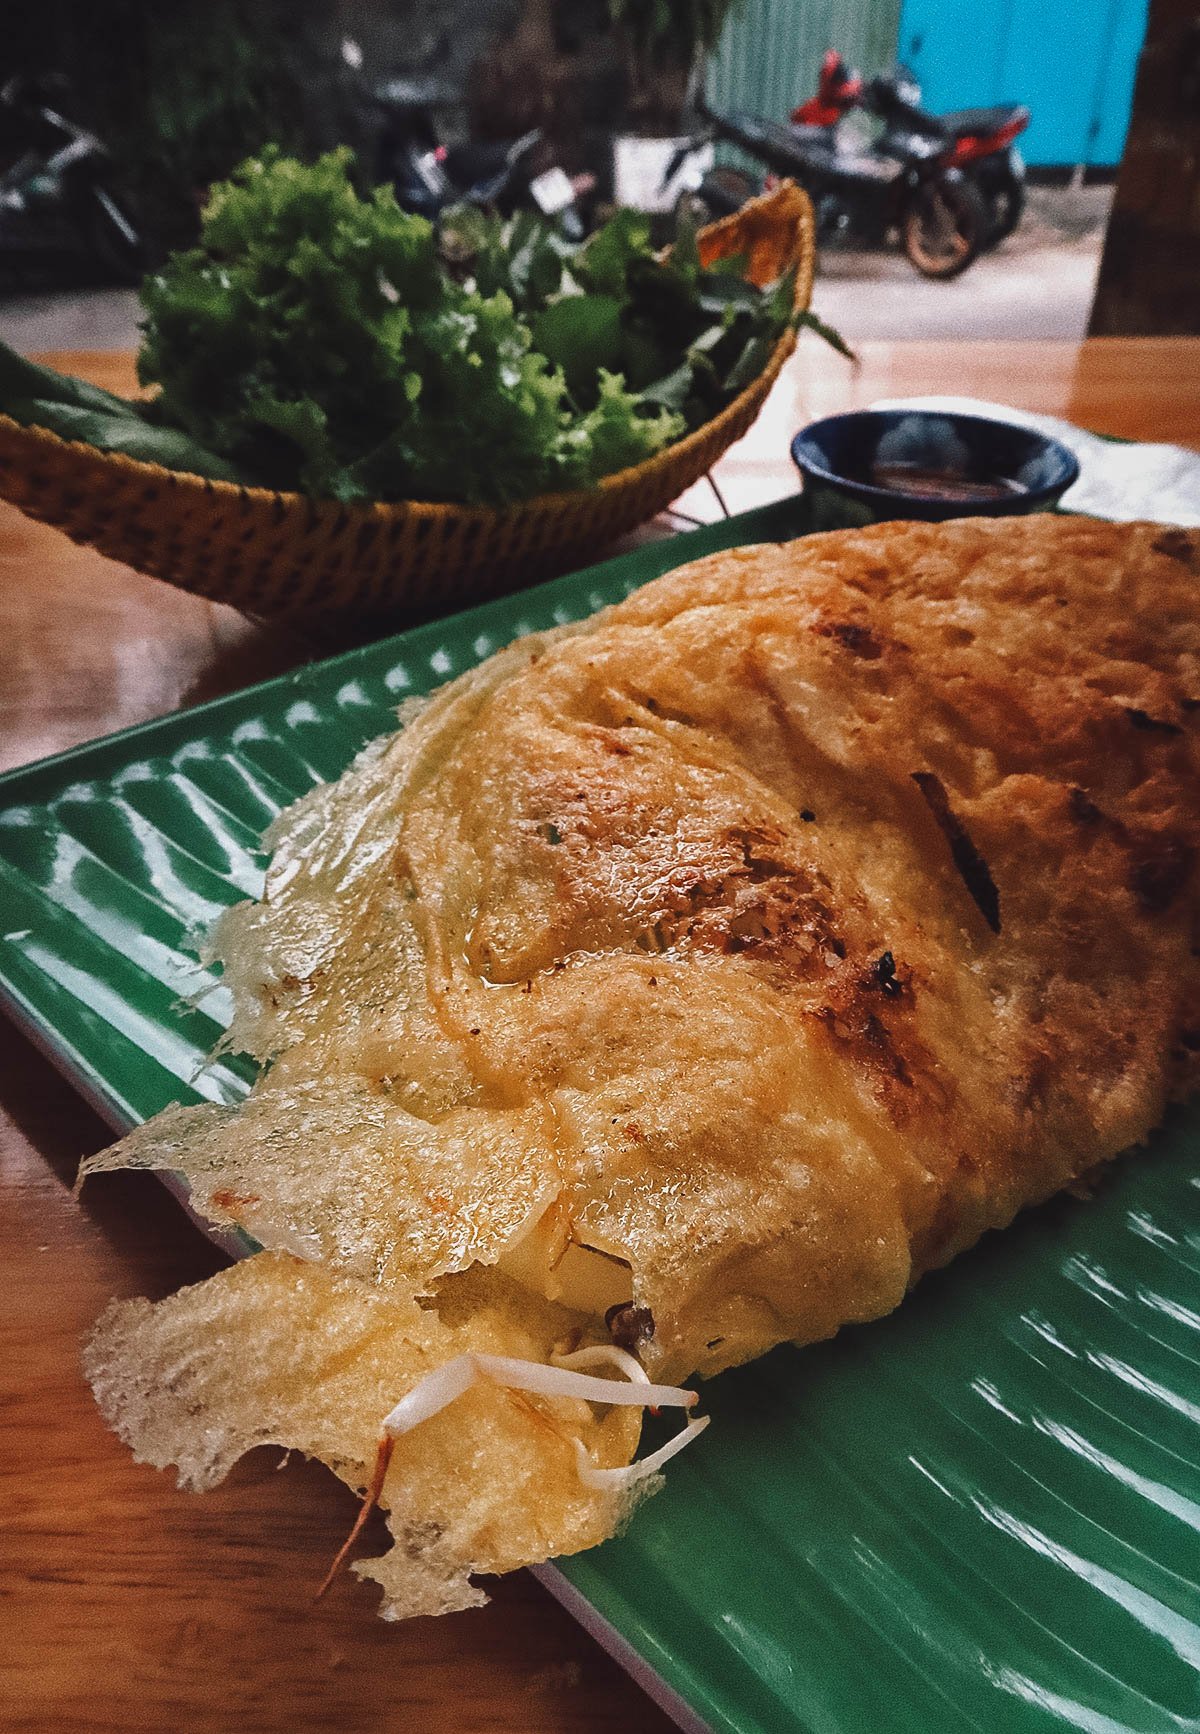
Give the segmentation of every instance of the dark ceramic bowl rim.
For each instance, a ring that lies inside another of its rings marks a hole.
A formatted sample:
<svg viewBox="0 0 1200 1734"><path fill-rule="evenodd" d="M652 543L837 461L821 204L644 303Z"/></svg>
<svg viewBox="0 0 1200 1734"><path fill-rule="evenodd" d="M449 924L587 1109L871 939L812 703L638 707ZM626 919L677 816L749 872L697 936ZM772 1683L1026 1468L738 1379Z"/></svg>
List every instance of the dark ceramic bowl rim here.
<svg viewBox="0 0 1200 1734"><path fill-rule="evenodd" d="M1023 423L916 406L910 409L896 408L844 412L812 421L794 435L789 448L793 461L800 472L852 496L883 504L893 501L913 506L953 505L963 508L959 515L987 515L1029 511L1032 506L1055 501L1079 479L1080 465L1074 453L1060 441ZM924 493L919 495L862 481L827 468L819 454L812 456L811 436L830 426L852 422L869 423L902 416L934 419L972 430L999 428L1024 435L1057 461L1062 477L1008 499L965 502L960 496Z"/></svg>

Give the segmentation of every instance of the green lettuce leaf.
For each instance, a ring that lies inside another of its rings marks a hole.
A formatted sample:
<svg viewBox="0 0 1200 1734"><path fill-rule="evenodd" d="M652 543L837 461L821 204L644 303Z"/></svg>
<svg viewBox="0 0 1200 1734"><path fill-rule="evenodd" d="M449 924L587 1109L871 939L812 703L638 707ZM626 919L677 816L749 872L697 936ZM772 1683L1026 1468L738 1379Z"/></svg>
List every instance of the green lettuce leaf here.
<svg viewBox="0 0 1200 1734"><path fill-rule="evenodd" d="M175 428L154 426L128 410L112 413L84 404L31 399L6 402L4 410L22 425L44 427L64 438L94 446L99 449L210 479L236 482L241 479L237 470L224 460L200 446L186 434Z"/></svg>

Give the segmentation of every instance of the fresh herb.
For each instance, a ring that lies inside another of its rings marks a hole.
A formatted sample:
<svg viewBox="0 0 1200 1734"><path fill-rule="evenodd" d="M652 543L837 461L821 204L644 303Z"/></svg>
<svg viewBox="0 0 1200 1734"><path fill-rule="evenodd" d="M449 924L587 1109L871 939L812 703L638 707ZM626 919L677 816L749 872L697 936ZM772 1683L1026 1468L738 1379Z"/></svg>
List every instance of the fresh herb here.
<svg viewBox="0 0 1200 1734"><path fill-rule="evenodd" d="M67 439L214 479L237 480L236 470L177 429L151 426L134 404L86 382L32 363L0 343L0 409L22 424L43 427Z"/></svg>
<svg viewBox="0 0 1200 1734"><path fill-rule="evenodd" d="M795 275L789 272L764 291L745 279L743 258L729 258L701 267L694 228L684 222L668 258L658 257L651 244L649 219L638 211L622 210L586 242L572 248L542 219L524 215L507 224L475 212L456 214L443 229L442 243L458 270L472 273L475 281L504 290L529 319L535 345L563 375L573 402L584 415L603 400L614 376L645 405L678 417L692 430L708 420L763 370L779 337L794 318Z"/></svg>
<svg viewBox="0 0 1200 1734"><path fill-rule="evenodd" d="M122 454L136 460L194 474L212 480L239 481L239 472L231 465L176 428L153 426L131 406L110 414L82 406L45 400L19 400L6 406L7 413L23 424L48 428L65 439L91 445L107 452Z"/></svg>
<svg viewBox="0 0 1200 1734"><path fill-rule="evenodd" d="M810 329L839 354L854 363L858 363L859 357L837 330L808 308L797 315L798 327Z"/></svg>
<svg viewBox="0 0 1200 1734"><path fill-rule="evenodd" d="M137 405L0 352L0 410L72 438L197 474L339 499L418 499L497 505L547 491L582 488L645 459L707 420L760 373L795 312L791 275L762 291L744 280L739 260L701 267L694 232L684 228L668 258L655 255L646 217L625 209L583 244L568 243L553 223L527 212L507 222L472 211L453 211L438 229L399 208L390 187L360 198L349 177L350 153L337 151L308 166L269 149L212 190L197 247L174 255L141 288L144 317L138 379L156 395Z"/></svg>

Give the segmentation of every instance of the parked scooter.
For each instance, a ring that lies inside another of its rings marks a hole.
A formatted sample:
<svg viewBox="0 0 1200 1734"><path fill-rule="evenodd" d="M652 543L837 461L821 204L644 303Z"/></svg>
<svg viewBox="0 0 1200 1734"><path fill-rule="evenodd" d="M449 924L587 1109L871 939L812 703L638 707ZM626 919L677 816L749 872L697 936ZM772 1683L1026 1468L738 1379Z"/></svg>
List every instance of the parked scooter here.
<svg viewBox="0 0 1200 1734"><path fill-rule="evenodd" d="M859 107L881 119L884 128L873 149L887 153L915 135L941 147L950 166L961 171L978 189L988 208L989 220L985 248L996 245L1016 229L1025 205L1025 165L1015 141L1030 123L1029 108L1014 104L955 111L938 116L922 108L920 85L905 67L865 83L833 49L823 57L817 94L792 112L793 125L806 134L812 129L833 130L844 115Z"/></svg>
<svg viewBox="0 0 1200 1734"><path fill-rule="evenodd" d="M55 261L91 262L116 281L136 282L141 274L144 248L138 225L115 185L111 162L99 139L58 111L58 88L65 88L65 80L34 81L18 76L8 80L0 90L0 268L10 278L32 263L42 266Z"/></svg>
<svg viewBox="0 0 1200 1734"><path fill-rule="evenodd" d="M957 276L971 264L986 243L990 224L988 208L978 189L950 159L950 148L920 131L891 129L869 149L846 147L833 126L787 125L741 112L719 113L701 103L698 108L708 123L703 132L682 143L668 166L671 175L702 142L729 141L765 165L771 175L794 178L810 194L816 215L818 241L853 238L866 245L885 245L896 233L912 263L926 276L945 279ZM756 187L734 170L713 171L681 195L697 221L734 211Z"/></svg>
<svg viewBox="0 0 1200 1734"><path fill-rule="evenodd" d="M579 240L587 233L583 203L596 186L593 175L570 176L556 163L540 129L533 129L513 141L455 141L462 104L459 92L433 78L392 78L363 91L375 116L378 141L377 178L391 182L402 207L435 220L447 208L464 203L508 217L520 208L532 208L557 219L568 238ZM362 53L356 42L347 38L342 45L342 59L354 75L361 72Z"/></svg>
<svg viewBox="0 0 1200 1734"><path fill-rule="evenodd" d="M557 219L569 239L582 239L587 229L579 201L595 186L594 176L569 177L559 164L540 165L546 154L542 130L533 129L512 142L471 141L455 144L431 143L436 135L428 106L396 98L399 80L386 87L390 94L391 124L385 134L383 171L395 188L398 202L405 208L435 219L446 208L465 203L509 217L519 208L532 208Z"/></svg>
<svg viewBox="0 0 1200 1734"><path fill-rule="evenodd" d="M878 246L898 237L912 263L926 276L947 279L962 273L984 249L994 246L1017 227L1024 205L1024 165L1014 141L1029 123L1029 109L1012 105L933 116L920 107L920 87L905 69L864 82L834 50L823 58L817 94L793 112L791 127L743 113L720 114L700 104L709 126L677 151L669 166L669 176L703 143L724 138L764 163L770 174L795 177L813 197L820 242L842 239ZM760 189L752 178L736 168L719 166L697 173L680 196L698 222L729 213ZM845 140L838 123L855 108L871 113L883 123L877 136L867 144Z"/></svg>

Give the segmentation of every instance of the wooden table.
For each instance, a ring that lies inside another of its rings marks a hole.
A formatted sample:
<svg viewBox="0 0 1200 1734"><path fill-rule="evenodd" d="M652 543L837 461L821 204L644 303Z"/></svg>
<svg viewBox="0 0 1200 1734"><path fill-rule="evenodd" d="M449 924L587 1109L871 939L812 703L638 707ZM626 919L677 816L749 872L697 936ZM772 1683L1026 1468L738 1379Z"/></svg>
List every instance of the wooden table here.
<svg viewBox="0 0 1200 1734"><path fill-rule="evenodd" d="M70 1192L78 1158L108 1142L105 1128L22 1038L0 1025L0 1725L6 1730L256 1730L565 1731L620 1729L629 1734L659 1734L671 1724L525 1573L498 1584L489 1610L396 1628L374 1619L375 1591L346 1575L316 1609L307 1600L347 1529L354 1502L321 1468L292 1466L284 1476L256 1458L204 1498L178 1492L169 1477L135 1465L100 1422L78 1368L79 1340L111 1295L160 1295L211 1272L220 1260L155 1181L144 1174L107 1177L77 1202ZM0 506L0 765L14 765L266 676L322 651L299 635L265 628L117 566ZM1103 432L1200 445L1200 340L1103 340L1086 343L868 343L855 370L807 336L752 431L719 465L718 478L732 511L778 497L794 484L786 443L802 422L885 395L938 391L980 396L1066 416ZM47 359L120 391L133 382L129 358L78 354ZM698 517L716 515L712 492L702 483L681 503Z"/></svg>

